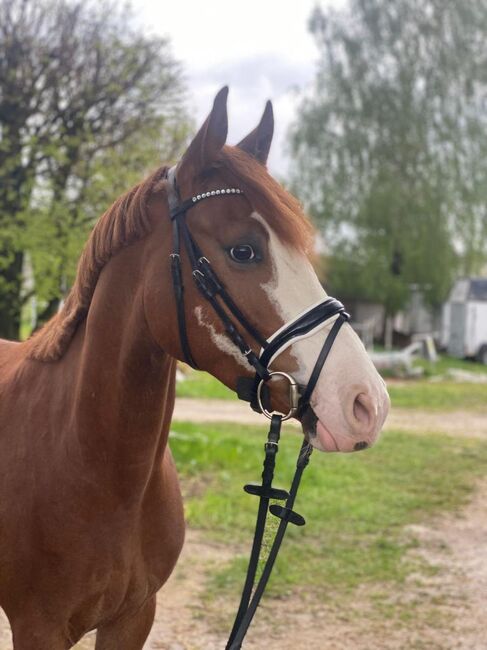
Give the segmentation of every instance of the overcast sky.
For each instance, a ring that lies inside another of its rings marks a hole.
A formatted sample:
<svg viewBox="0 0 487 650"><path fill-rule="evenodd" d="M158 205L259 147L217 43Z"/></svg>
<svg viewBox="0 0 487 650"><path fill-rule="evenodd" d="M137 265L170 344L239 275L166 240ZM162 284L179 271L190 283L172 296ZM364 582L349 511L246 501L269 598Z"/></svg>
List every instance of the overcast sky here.
<svg viewBox="0 0 487 650"><path fill-rule="evenodd" d="M273 145L269 161L270 171L283 176L290 165L284 154L286 131L294 118L298 101L296 92L306 87L313 79L318 51L307 28L308 19L318 0L243 0L237 3L230 0L174 0L170 3L151 0L133 0L133 5L140 14L141 21L155 32L170 37L175 57L183 63L187 77L190 107L199 126L210 110L214 96L225 83L230 86L229 107L229 143L236 143L258 124L266 99L273 100L276 125ZM342 4L343 0L320 0L321 6Z"/></svg>

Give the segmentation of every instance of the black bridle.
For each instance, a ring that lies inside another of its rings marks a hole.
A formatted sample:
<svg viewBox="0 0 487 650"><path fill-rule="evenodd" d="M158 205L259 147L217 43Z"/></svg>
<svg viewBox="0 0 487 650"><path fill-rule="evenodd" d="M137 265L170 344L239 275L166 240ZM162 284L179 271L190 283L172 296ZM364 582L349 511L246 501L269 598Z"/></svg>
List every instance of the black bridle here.
<svg viewBox="0 0 487 650"><path fill-rule="evenodd" d="M169 189L168 195L173 236L173 250L170 255L172 276L180 339L184 360L194 368L198 367L193 356L187 334L181 252L184 247L191 266L193 280L201 294L212 307L223 324L227 336L255 370L254 378L242 377L238 379L237 390L239 398L250 402L253 409L267 416L271 422L266 444L261 485L249 484L243 487L247 493L260 497L253 542L244 586L239 607L226 649L233 650L240 648L267 584L288 524L305 525L305 519L293 509L302 474L308 463L313 448L308 440L304 438L297 460L295 473L289 492L272 487L282 421L294 416L301 417L309 407L310 399L330 350L341 327L349 318L343 305L331 297L311 307L288 323L267 339L253 326L232 299L222 282L192 236L186 221L187 212L202 201L240 196L244 193L238 188L225 188L204 192L181 202L175 179L175 172L173 167L168 173ZM321 350L306 386L302 390L288 373L269 370L269 366L284 349L301 338L307 336L334 316L335 320ZM287 414L270 411L270 399L266 384L274 376L280 376L289 382L289 410ZM279 518L280 523L259 581L255 587L255 580L268 511ZM251 336L261 348L260 354L255 353L242 332ZM285 505L269 504L271 500L285 501Z"/></svg>

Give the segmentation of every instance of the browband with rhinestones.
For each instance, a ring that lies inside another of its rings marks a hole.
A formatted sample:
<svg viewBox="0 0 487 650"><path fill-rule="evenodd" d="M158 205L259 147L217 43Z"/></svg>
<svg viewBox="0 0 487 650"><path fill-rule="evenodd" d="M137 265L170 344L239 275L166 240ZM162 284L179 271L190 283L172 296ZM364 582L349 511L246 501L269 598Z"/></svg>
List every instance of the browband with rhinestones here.
<svg viewBox="0 0 487 650"><path fill-rule="evenodd" d="M191 200L194 203L211 196L226 194L244 194L241 190L237 188L221 188L223 189L214 190L203 193L192 197Z"/></svg>
<svg viewBox="0 0 487 650"><path fill-rule="evenodd" d="M243 191L237 188L223 188L221 189L213 190L198 194L188 199L181 203L175 205L171 209L170 215L173 220L177 216L184 213L199 202L204 199L216 196L231 195L243 195Z"/></svg>

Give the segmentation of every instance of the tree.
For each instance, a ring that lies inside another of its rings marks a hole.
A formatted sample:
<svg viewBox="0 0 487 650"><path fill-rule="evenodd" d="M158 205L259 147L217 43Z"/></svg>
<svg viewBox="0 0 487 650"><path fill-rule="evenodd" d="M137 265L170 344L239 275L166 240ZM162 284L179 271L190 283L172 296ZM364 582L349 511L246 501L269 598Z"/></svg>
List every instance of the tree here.
<svg viewBox="0 0 487 650"><path fill-rule="evenodd" d="M169 155L174 154L185 137L186 117L180 66L172 59L167 40L145 35L135 24L131 9L108 1L94 4L80 0L0 0L0 336L14 338L18 337L22 302L22 268L25 250L33 248L34 268L38 284L48 301L46 317L55 309L62 279L69 271L76 234L87 233L86 214L93 218L93 207L101 208L100 192L95 200L94 186L100 190L100 174L108 185L104 190L106 198L114 199L114 190L121 191L118 174L126 181L138 169L139 175L149 163L145 152L156 154L155 144L164 132ZM112 165L123 161L126 167Z"/></svg>
<svg viewBox="0 0 487 650"><path fill-rule="evenodd" d="M298 120L291 134L291 145L296 161L293 184L324 231L334 262L330 273L334 284L383 303L389 316L407 304L410 284L419 285L430 303L439 304L445 297L459 268L468 273L480 272L487 262L487 103L487 0L467 4L461 0L351 0L346 11L315 9L309 24L321 54L314 89L303 101Z"/></svg>
<svg viewBox="0 0 487 650"><path fill-rule="evenodd" d="M58 306L61 295L70 287L75 276L79 255L96 220L116 198L136 183L161 161L171 161L177 158L187 142L189 124L179 116L173 124L165 123L152 129L144 129L116 146L99 152L90 162L89 168L85 168L86 162L82 161L83 169L73 168L72 177L84 182L83 191L64 195L54 202L52 192L45 192L45 199L38 197L34 208L30 210L30 224L25 239L25 249L29 251L35 276L35 291L38 304L45 305L37 313L37 327L49 318Z"/></svg>

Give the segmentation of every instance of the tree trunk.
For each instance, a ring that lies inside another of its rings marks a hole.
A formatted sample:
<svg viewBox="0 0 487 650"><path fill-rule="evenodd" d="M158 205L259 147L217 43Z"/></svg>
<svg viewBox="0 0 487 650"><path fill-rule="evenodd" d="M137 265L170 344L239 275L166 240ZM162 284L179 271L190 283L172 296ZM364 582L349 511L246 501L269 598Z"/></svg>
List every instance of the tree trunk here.
<svg viewBox="0 0 487 650"><path fill-rule="evenodd" d="M4 287L0 294L0 338L4 338L16 340L20 337L21 314L22 302L22 276L23 256L23 252L15 252L12 263L6 268L0 271L0 286Z"/></svg>
<svg viewBox="0 0 487 650"><path fill-rule="evenodd" d="M393 316L387 314L385 321L384 344L386 350L392 350L393 344Z"/></svg>

